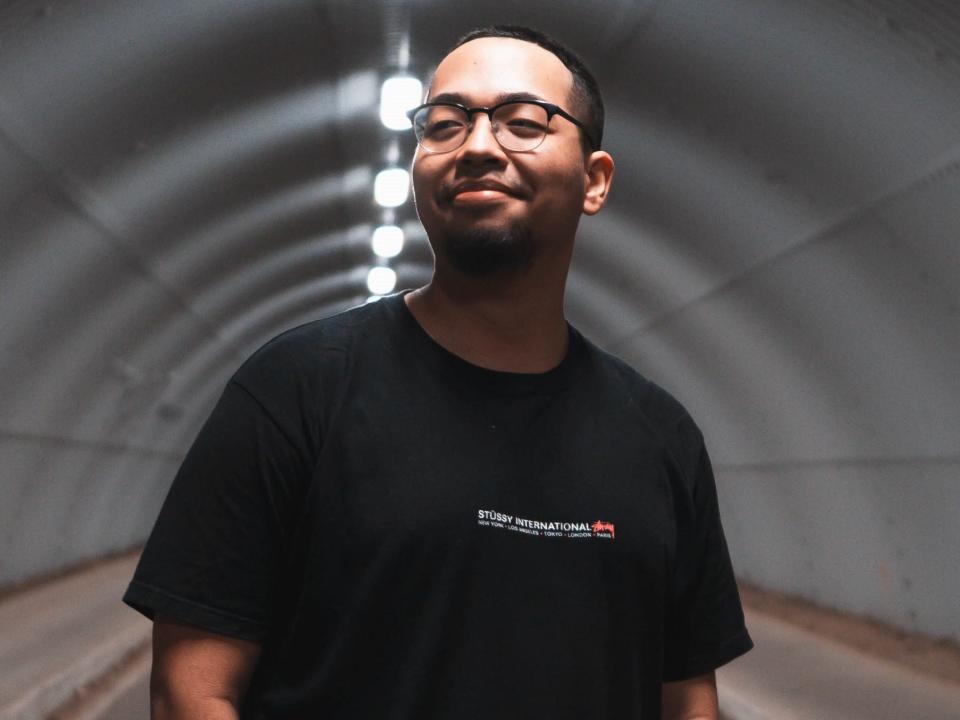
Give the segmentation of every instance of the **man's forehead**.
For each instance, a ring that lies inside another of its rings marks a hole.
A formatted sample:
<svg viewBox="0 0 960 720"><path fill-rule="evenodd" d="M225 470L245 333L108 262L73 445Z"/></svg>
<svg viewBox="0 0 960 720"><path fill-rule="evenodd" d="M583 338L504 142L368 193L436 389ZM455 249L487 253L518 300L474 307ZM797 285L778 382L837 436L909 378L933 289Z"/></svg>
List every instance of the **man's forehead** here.
<svg viewBox="0 0 960 720"><path fill-rule="evenodd" d="M533 43L513 38L483 37L468 42L453 50L438 65L431 82L430 99L440 94L452 93L465 97L496 94L501 96L514 93L524 93L561 103L567 98L572 87L572 75L563 63L551 52Z"/></svg>

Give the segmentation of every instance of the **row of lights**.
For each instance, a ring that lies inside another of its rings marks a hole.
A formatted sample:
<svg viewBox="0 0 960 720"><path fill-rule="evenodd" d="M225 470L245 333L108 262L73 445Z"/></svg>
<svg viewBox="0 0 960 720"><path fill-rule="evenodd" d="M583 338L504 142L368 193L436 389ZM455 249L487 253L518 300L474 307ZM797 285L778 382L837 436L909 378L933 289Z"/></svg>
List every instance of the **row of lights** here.
<svg viewBox="0 0 960 720"><path fill-rule="evenodd" d="M374 230L371 240L374 253L382 262L368 271L367 284L372 300L395 290L397 279L395 271L389 265L389 260L399 255L404 245L403 229L394 223L394 210L408 201L410 182L408 170L394 166L382 170L376 175L374 183L374 200L383 210L382 224ZM421 103L422 85L417 78L407 75L398 75L385 80L381 88L380 101L380 118L383 125L393 131L409 130L410 124L405 112ZM390 154L390 162L395 164L398 160L397 140L393 140Z"/></svg>

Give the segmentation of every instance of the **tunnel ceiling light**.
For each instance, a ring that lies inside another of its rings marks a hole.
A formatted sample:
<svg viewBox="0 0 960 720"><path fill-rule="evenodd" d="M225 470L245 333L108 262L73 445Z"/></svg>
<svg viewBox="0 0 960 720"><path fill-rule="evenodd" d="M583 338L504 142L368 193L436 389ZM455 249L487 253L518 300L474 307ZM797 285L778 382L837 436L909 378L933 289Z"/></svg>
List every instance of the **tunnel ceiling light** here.
<svg viewBox="0 0 960 720"><path fill-rule="evenodd" d="M390 168L377 173L374 184L374 197L376 202L383 207L397 207L403 204L407 199L409 188L409 175L407 171L401 168Z"/></svg>
<svg viewBox="0 0 960 720"><path fill-rule="evenodd" d="M396 257L402 250L404 242L404 236L403 231L400 227L393 225L385 225L376 228L373 233L372 238L372 247L375 254L380 257L385 258L389 258Z"/></svg>
<svg viewBox="0 0 960 720"><path fill-rule="evenodd" d="M380 119L385 126L393 130L405 130L410 128L410 123L404 112L420 104L422 95L422 84L418 79L410 76L396 76L386 79L381 87L380 106Z"/></svg>
<svg viewBox="0 0 960 720"><path fill-rule="evenodd" d="M370 269L367 278L367 285L370 292L376 295L383 295L392 292L396 285L397 277L395 271L388 267L377 266Z"/></svg>

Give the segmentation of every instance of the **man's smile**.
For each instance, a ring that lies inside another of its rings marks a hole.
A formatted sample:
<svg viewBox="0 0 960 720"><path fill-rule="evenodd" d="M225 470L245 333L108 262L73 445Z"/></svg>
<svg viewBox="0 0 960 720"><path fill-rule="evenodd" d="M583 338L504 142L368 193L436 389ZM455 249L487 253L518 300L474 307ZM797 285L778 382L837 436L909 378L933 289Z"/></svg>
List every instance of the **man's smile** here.
<svg viewBox="0 0 960 720"><path fill-rule="evenodd" d="M453 197L452 202L455 205L477 205L490 204L502 202L510 197L507 193L497 190L469 190L467 191L462 191Z"/></svg>
<svg viewBox="0 0 960 720"><path fill-rule="evenodd" d="M507 185L494 180L484 179L472 179L456 182L449 191L445 194L449 202L455 205L466 206L481 205L502 202L512 197L516 197L520 194Z"/></svg>

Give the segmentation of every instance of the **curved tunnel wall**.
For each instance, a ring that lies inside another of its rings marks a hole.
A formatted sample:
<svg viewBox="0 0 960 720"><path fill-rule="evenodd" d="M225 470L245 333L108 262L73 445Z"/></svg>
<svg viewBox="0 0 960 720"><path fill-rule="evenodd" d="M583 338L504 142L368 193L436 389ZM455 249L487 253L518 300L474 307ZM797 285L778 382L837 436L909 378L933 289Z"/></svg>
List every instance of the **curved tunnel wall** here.
<svg viewBox="0 0 960 720"><path fill-rule="evenodd" d="M145 536L183 453L232 370L254 348L281 329L364 301L370 230L379 218L369 188L391 136L376 119L377 91L397 35L409 28L413 69L422 75L462 29L507 20L543 27L580 50L602 81L608 108L607 146L618 162L611 204L581 227L568 296L570 320L683 400L704 428L717 473L727 533L739 574L749 581L932 634L960 639L958 555L960 548L960 289L960 12L949 2L782 0L608 2L585 9L578 3L485 3L481 9L441 2L94 2L5 2L0 9L0 476L0 585L7 585L138 544ZM428 279L431 257L409 206L397 212L408 231L408 246L394 266L406 288Z"/></svg>

